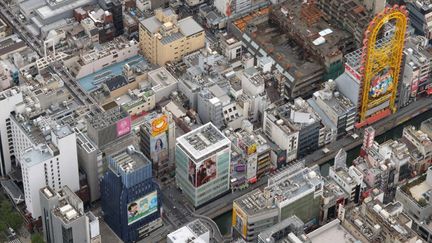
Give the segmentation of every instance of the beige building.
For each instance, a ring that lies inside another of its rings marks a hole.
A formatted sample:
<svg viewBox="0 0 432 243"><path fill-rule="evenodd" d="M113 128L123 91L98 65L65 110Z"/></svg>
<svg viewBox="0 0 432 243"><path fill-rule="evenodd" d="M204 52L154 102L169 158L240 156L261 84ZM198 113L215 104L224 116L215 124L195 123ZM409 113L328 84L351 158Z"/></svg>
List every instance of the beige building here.
<svg viewBox="0 0 432 243"><path fill-rule="evenodd" d="M184 56L202 48L205 46L205 33L202 27L191 17L178 20L178 16L174 13L172 9L168 8L166 9L159 9L155 10L155 15L140 22L140 47L145 57L154 64L163 65L169 61L179 61Z"/></svg>

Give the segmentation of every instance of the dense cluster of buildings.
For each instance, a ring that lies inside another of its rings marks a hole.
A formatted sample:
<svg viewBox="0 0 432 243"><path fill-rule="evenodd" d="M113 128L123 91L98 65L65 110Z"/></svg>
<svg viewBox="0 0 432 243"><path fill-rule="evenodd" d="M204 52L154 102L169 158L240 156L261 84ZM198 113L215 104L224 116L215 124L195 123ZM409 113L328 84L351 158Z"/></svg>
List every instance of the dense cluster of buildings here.
<svg viewBox="0 0 432 243"><path fill-rule="evenodd" d="M322 0L311 1L257 0L170 0L14 0L0 2L0 168L1 184L30 231L42 231L46 242L184 242L223 242L221 232L209 216L232 210L231 242L429 242L432 238L432 119L424 121L420 127L406 126L399 137L378 142L376 136L391 125L395 126L422 112L430 112L432 91L431 4L426 0L406 1L404 6L391 6L383 0ZM324 174L310 157L319 153L321 157L334 156L334 164ZM360 143L360 152L351 159L342 147L352 148Z"/></svg>

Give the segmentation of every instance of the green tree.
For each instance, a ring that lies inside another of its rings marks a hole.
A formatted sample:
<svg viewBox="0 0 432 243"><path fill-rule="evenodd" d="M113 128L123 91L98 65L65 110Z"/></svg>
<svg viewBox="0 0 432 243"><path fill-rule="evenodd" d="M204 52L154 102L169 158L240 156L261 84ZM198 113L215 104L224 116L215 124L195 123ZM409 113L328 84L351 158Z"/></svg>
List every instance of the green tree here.
<svg viewBox="0 0 432 243"><path fill-rule="evenodd" d="M20 214L14 211L10 212L6 215L6 221L9 225L9 226L15 230L18 230L21 226L23 224L23 220Z"/></svg>
<svg viewBox="0 0 432 243"><path fill-rule="evenodd" d="M43 237L40 233L36 233L32 235L31 240L32 243L44 243L44 241Z"/></svg>

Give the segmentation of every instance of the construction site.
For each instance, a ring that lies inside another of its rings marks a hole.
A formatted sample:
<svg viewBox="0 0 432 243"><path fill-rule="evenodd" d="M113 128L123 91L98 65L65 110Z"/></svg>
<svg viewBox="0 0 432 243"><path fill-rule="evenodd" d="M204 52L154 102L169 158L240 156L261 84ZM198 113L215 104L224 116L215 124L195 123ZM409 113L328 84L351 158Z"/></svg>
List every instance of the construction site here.
<svg viewBox="0 0 432 243"><path fill-rule="evenodd" d="M325 15L314 2L290 1L290 2L259 9L233 21L229 25L230 32L244 42L249 52L258 57L269 57L278 71L282 74L284 86L283 96L287 99L293 99L299 96L309 96L320 86L323 81L337 77L343 72L343 55L355 49L355 43L350 32L336 28L337 26L326 21Z"/></svg>

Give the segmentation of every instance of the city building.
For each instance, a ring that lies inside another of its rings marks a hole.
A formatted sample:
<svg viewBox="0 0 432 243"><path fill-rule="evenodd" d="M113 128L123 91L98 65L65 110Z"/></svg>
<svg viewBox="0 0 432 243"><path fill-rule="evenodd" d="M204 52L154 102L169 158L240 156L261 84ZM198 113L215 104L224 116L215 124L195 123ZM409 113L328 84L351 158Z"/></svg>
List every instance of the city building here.
<svg viewBox="0 0 432 243"><path fill-rule="evenodd" d="M428 42L432 39L432 33L429 26L432 26L432 22L430 18L432 15L432 6L430 6L430 2L427 0L413 0L411 1L406 1L406 7L409 13L409 16L412 27L414 27L416 33L423 36L427 38Z"/></svg>
<svg viewBox="0 0 432 243"><path fill-rule="evenodd" d="M8 27L4 21L4 20L0 18L0 38L3 38L7 36Z"/></svg>
<svg viewBox="0 0 432 243"><path fill-rule="evenodd" d="M145 19L140 22L140 42L141 50L146 58L152 63L163 66L166 62L179 61L184 56L202 48L205 46L205 34L203 28L191 17L178 20L178 16L174 13L172 9L169 8L165 9L155 9L155 16Z"/></svg>
<svg viewBox="0 0 432 243"><path fill-rule="evenodd" d="M217 197L222 195L230 189L230 169L231 141L227 138L210 122L183 135L177 138L175 157L176 165L176 181L177 185L184 193L196 208L197 207Z"/></svg>
<svg viewBox="0 0 432 243"><path fill-rule="evenodd" d="M82 200L72 191L70 190L68 186L64 186L61 190L56 191L47 185L39 190L41 210L42 212L42 223L45 243L64 242L101 243L101 238L98 218L90 211L85 214Z"/></svg>
<svg viewBox="0 0 432 243"><path fill-rule="evenodd" d="M426 120L421 123L420 130L425 133L432 139L432 118L430 118Z"/></svg>
<svg viewBox="0 0 432 243"><path fill-rule="evenodd" d="M50 30L58 28L67 25L65 19L73 17L73 10L80 7L97 4L98 0L70 0L56 1L34 0L27 0L25 1L21 1L18 5L20 12L24 17L26 19L30 21L31 25L30 24L31 33L37 36L40 34L46 35Z"/></svg>
<svg viewBox="0 0 432 243"><path fill-rule="evenodd" d="M322 120L319 116L307 102L301 98L297 98L291 103L285 103L272 104L264 113L263 125L264 131L269 138L283 149L287 149L287 161L290 161L298 157L300 158L317 149L327 143L334 140L336 131L332 131L322 124ZM289 139L284 139L283 136L289 136ZM284 132L279 132L280 129L284 129Z"/></svg>
<svg viewBox="0 0 432 243"><path fill-rule="evenodd" d="M408 181L404 184L397 188L395 198L395 200L399 201L403 206L403 210L413 219L412 229L414 229L424 240L429 241L432 239L432 226L431 222L432 210L432 206L430 194L432 191L432 169L430 166L426 172L427 173L412 179Z"/></svg>
<svg viewBox="0 0 432 243"><path fill-rule="evenodd" d="M331 167L329 169L329 177L333 179L344 191L345 193L349 195L348 199L350 202L359 203L361 198L361 188L363 181L363 175L355 166L350 166L349 169L341 167L337 168Z"/></svg>
<svg viewBox="0 0 432 243"><path fill-rule="evenodd" d="M431 83L429 78L431 71L430 65L431 66L432 55L427 49L427 39L422 36L414 36L408 38L405 45L404 56L404 61L403 76L401 80L401 87L399 93L399 100L400 106L404 106L413 101L415 101L417 96L421 94L427 93Z"/></svg>
<svg viewBox="0 0 432 243"><path fill-rule="evenodd" d="M256 0L252 1L248 0L215 0L214 2L214 6L221 15L228 17L234 17L237 15L244 14L249 12L255 9L266 5L266 1L262 0Z"/></svg>
<svg viewBox="0 0 432 243"><path fill-rule="evenodd" d="M79 166L85 173L90 192L90 201L92 202L98 200L100 197L100 185L99 187L100 180L103 176L104 172L103 157L103 153L89 137L78 129L74 127L74 132L76 133L77 145L77 150L78 162Z"/></svg>
<svg viewBox="0 0 432 243"><path fill-rule="evenodd" d="M13 146L12 136L10 126L11 128L10 113L16 110L16 106L23 101L23 95L19 89L13 88L0 93L0 107L2 107L0 114L0 140L1 144L0 155L1 162L0 167L0 175L4 176L8 174L11 170L13 165L16 166L15 160L12 164L13 157L11 151Z"/></svg>
<svg viewBox="0 0 432 243"><path fill-rule="evenodd" d="M395 242L423 242L421 239L410 227L413 222L403 211L403 205L399 202L392 202L385 205L377 200L373 200L369 197L363 201L361 206L353 209L344 211L341 216L342 225L349 233L362 242L382 242L386 243Z"/></svg>
<svg viewBox="0 0 432 243"><path fill-rule="evenodd" d="M170 112L164 111L161 113L157 112L153 112L145 116L145 120L144 124L140 126L140 149L144 154L148 158L152 161L153 176L161 180L162 176L165 176L171 173L174 167L175 149L176 139L175 134L175 124L172 116Z"/></svg>
<svg viewBox="0 0 432 243"><path fill-rule="evenodd" d="M197 219L178 229L173 232L169 233L167 236L167 243L209 243L210 241L210 232L208 228L198 219Z"/></svg>
<svg viewBox="0 0 432 243"><path fill-rule="evenodd" d="M113 142L117 139L130 133L131 131L131 118L129 114L120 108L116 108L105 112L94 112L88 115L87 124L87 133L88 137L94 141L97 146L101 147L108 144Z"/></svg>
<svg viewBox="0 0 432 243"><path fill-rule="evenodd" d="M292 41L296 42L298 46L307 52L325 68L324 80L329 79L333 79L339 76L343 71L343 55L355 49L355 44L351 34L343 29L326 21L322 12L318 7L318 3L312 2L307 2L295 1L293 2L285 2L272 8L270 15L270 21L274 22Z"/></svg>
<svg viewBox="0 0 432 243"><path fill-rule="evenodd" d="M323 12L331 18L337 21L339 25L345 29L352 34L356 43L359 49L363 44L364 31L365 31L368 24L372 19L374 15L383 10L385 6L386 1L382 0L375 1L369 0L318 0L317 5Z"/></svg>
<svg viewBox="0 0 432 243"><path fill-rule="evenodd" d="M10 55L21 51L27 48L26 44L25 43L18 35L14 34L0 39L0 59L5 59Z"/></svg>
<svg viewBox="0 0 432 243"><path fill-rule="evenodd" d="M78 170L78 163L76 141L76 135L72 129L67 125L60 125L48 117L39 117L30 121L25 119L22 114L10 115L14 155L21 168L26 206L27 210L35 220L41 216L41 210L39 196L39 189L45 186L49 186L55 190L60 190L63 186L67 186L74 192L80 190Z"/></svg>
<svg viewBox="0 0 432 243"><path fill-rule="evenodd" d="M147 236L153 231L162 226L161 211L161 205L158 185L153 181L152 172L152 164L150 160L132 146L127 147L129 148L108 156L108 169L101 182L101 202L105 220L112 230L125 242L134 242Z"/></svg>
<svg viewBox="0 0 432 243"><path fill-rule="evenodd" d="M298 217L294 215L282 221L259 233L258 238L258 243L276 243L282 241L286 238L288 239L288 242L302 242L306 243L306 241L301 241L300 239L306 240L304 233L304 229L303 231L304 224Z"/></svg>
<svg viewBox="0 0 432 243"><path fill-rule="evenodd" d="M324 124L329 127L336 132L336 140L344 136L348 133L353 130L357 117L357 108L351 101L338 91L336 89L336 84L333 80L329 80L329 81L325 83L324 89L318 91L313 94L313 98L307 99L308 102L321 117Z"/></svg>
<svg viewBox="0 0 432 243"><path fill-rule="evenodd" d="M90 50L81 51L79 54L78 59L68 68L73 75L76 79L80 79L88 75L96 72L108 66L124 61L137 55L139 50L139 43L134 40L128 40L122 37L118 37L112 41L103 44Z"/></svg>
<svg viewBox="0 0 432 243"><path fill-rule="evenodd" d="M260 233L269 228L295 215L305 223L304 229L318 225L320 216L320 206L323 190L324 182L320 175L318 165L310 168L300 164L295 164L269 178L267 187L260 189L256 189L234 200L233 203L232 230L234 238L241 238L247 242L256 242Z"/></svg>

